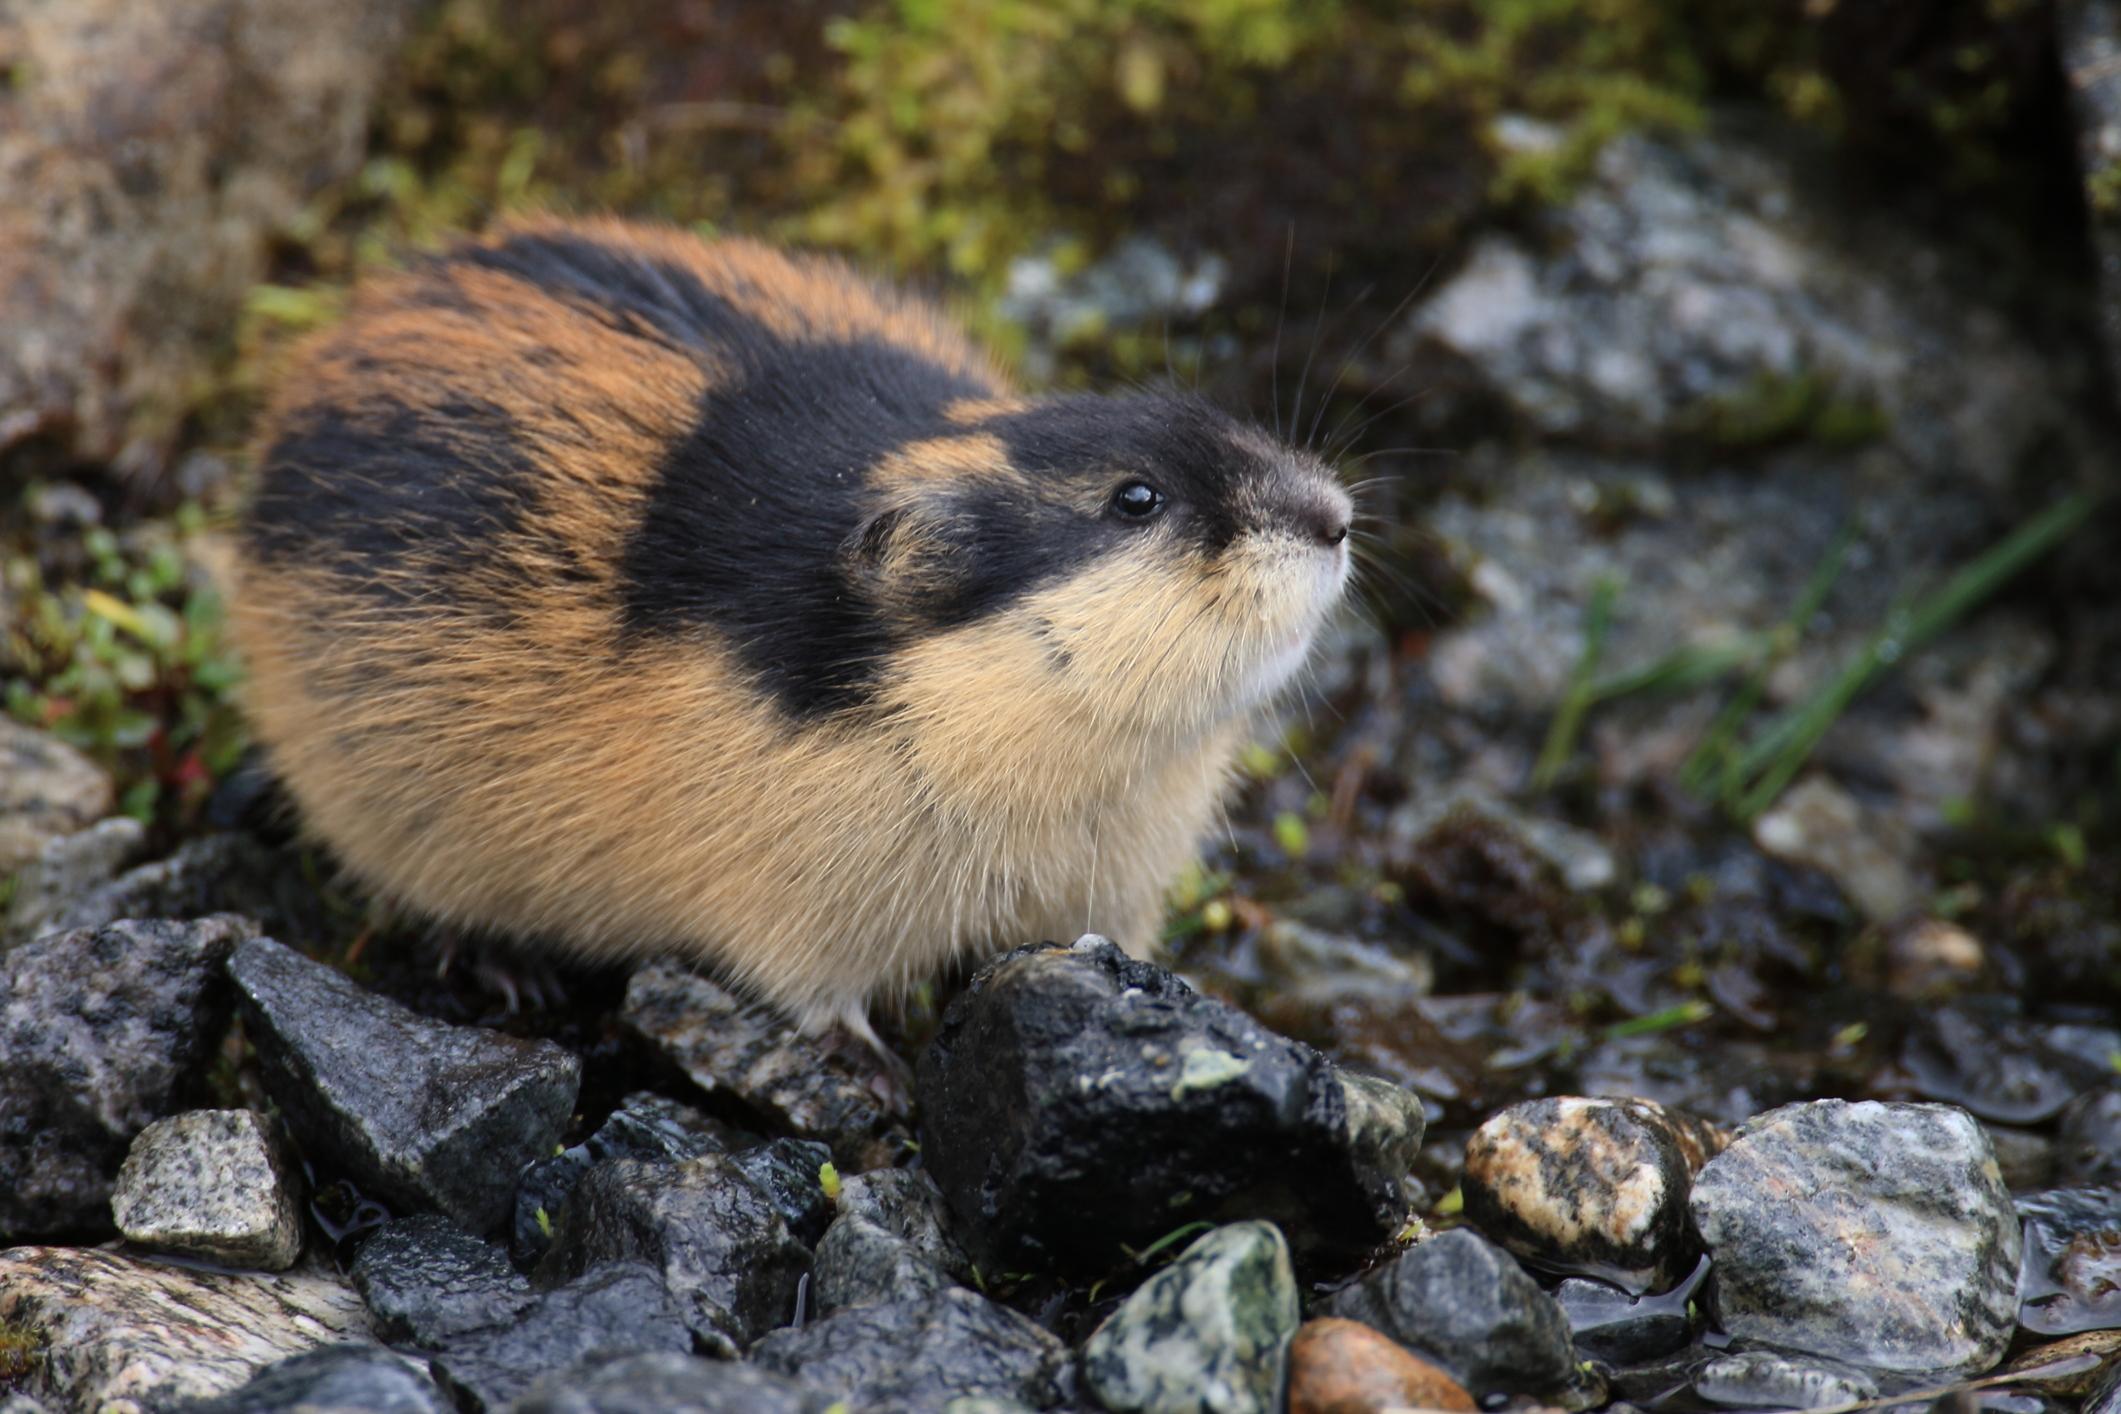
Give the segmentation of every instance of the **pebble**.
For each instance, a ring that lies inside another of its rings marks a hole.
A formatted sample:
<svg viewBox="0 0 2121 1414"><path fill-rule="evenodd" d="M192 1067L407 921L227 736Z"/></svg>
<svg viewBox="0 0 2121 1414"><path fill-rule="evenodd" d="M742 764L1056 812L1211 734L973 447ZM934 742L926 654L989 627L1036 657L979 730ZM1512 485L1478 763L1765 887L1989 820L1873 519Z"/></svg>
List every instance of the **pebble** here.
<svg viewBox="0 0 2121 1414"><path fill-rule="evenodd" d="M2004 1367L2006 1372L2018 1375L2023 1384L2046 1393L2069 1398L2082 1398L2090 1394L2115 1368L2121 1368L2121 1328L2084 1332L2024 1350Z"/></svg>
<svg viewBox="0 0 2121 1414"><path fill-rule="evenodd" d="M290 861L250 835L227 833L190 838L165 858L137 865L118 876L52 903L38 925L47 930L96 927L124 918L196 918L227 911L250 918L268 935L303 936L313 931L321 908L312 885Z"/></svg>
<svg viewBox="0 0 2121 1414"><path fill-rule="evenodd" d="M299 1179L269 1121L249 1110L202 1110L176 1115L150 1125L136 1137L114 1185L111 1210L118 1229L132 1243L243 1266L283 1271L299 1258L304 1235Z"/></svg>
<svg viewBox="0 0 2121 1414"><path fill-rule="evenodd" d="M1469 1393L1446 1373L1360 1322L1328 1317L1308 1321L1297 1330L1288 1352L1287 1414L1387 1414L1393 1410L1413 1409L1473 1412L1477 1407Z"/></svg>
<svg viewBox="0 0 2121 1414"><path fill-rule="evenodd" d="M363 1243L349 1273L372 1315L379 1338L435 1350L464 1334L514 1322L537 1302L537 1293L497 1246L472 1235L438 1214L419 1214L389 1222Z"/></svg>
<svg viewBox="0 0 2121 1414"><path fill-rule="evenodd" d="M1175 1261L1149 1278L1101 1324L1082 1348L1084 1381L1105 1409L1134 1414L1271 1414L1279 1405L1289 1345L1301 1318L1288 1245L1273 1224L1254 1221L1223 1226L1195 1240Z"/></svg>
<svg viewBox="0 0 2121 1414"><path fill-rule="evenodd" d="M887 1168L847 1179L837 1204L838 1214L815 1249L814 1290L820 1314L912 1295L931 1295L959 1282L968 1270L967 1260L945 1229L941 1195L923 1172Z"/></svg>
<svg viewBox="0 0 2121 1414"><path fill-rule="evenodd" d="M214 1398L184 1406L183 1414L399 1414L454 1414L421 1362L371 1344L350 1343L323 1347L267 1367L239 1388Z"/></svg>
<svg viewBox="0 0 2121 1414"><path fill-rule="evenodd" d="M1577 1352L1612 1365L1635 1364L1668 1355L1688 1344L1696 1324L1692 1298L1706 1278L1710 1266L1705 1256L1688 1277L1666 1293L1638 1296L1603 1282L1574 1277L1560 1281L1553 1293L1570 1326Z"/></svg>
<svg viewBox="0 0 2121 1414"><path fill-rule="evenodd" d="M108 1414L137 1414L237 1389L267 1366L323 1345L369 1339L368 1318L357 1295L328 1272L307 1269L277 1274L212 1272L155 1264L105 1250L23 1247L0 1253L0 1325L27 1331L43 1344L46 1356L34 1366L26 1393L59 1407Z"/></svg>
<svg viewBox="0 0 2121 1414"><path fill-rule="evenodd" d="M543 1378L588 1362L655 1352L683 1354L694 1348L687 1322L655 1269L639 1262L614 1261L544 1294L514 1321L456 1335L431 1356L430 1368L439 1384L464 1410L500 1409L527 1392Z"/></svg>
<svg viewBox="0 0 2121 1414"><path fill-rule="evenodd" d="M517 1262L527 1268L536 1264L550 1247L552 1233L582 1175L604 1159L682 1160L716 1152L729 1152L753 1141L697 1110L662 1096L644 1092L626 1096L600 1127L581 1142L530 1164L518 1181L511 1230L511 1250Z"/></svg>
<svg viewBox="0 0 2121 1414"><path fill-rule="evenodd" d="M0 714L0 878L6 878L33 861L48 842L88 827L112 809L115 791L108 775L81 752L54 737Z"/></svg>
<svg viewBox="0 0 2121 1414"><path fill-rule="evenodd" d="M844 1412L846 1406L787 1377L750 1365L669 1353L630 1356L546 1377L510 1407L513 1414L829 1414L836 1408Z"/></svg>
<svg viewBox="0 0 2121 1414"><path fill-rule="evenodd" d="M73 925L59 921L74 901L109 883L122 867L146 846L146 827L129 816L112 816L71 834L52 837L16 873L14 890L7 902L4 928L0 928L0 951L9 942L26 941ZM136 916L158 916L151 910L140 910Z"/></svg>
<svg viewBox="0 0 2121 1414"><path fill-rule="evenodd" d="M2110 1082L2074 1098L2059 1115L2054 1182L2063 1187L2121 1186L2121 1082Z"/></svg>
<svg viewBox="0 0 2121 1414"><path fill-rule="evenodd" d="M1991 1124L1984 1124L2007 1187L2015 1193L2055 1186L2058 1159L2056 1139L2045 1134Z"/></svg>
<svg viewBox="0 0 2121 1414"><path fill-rule="evenodd" d="M2121 1327L2121 1187L2058 1189L2019 1197L2016 1211L2024 1221L2024 1253L2017 1289L2020 1305L2016 1320L2028 1331L2044 1335L2065 1335L2083 1331Z"/></svg>
<svg viewBox="0 0 2121 1414"><path fill-rule="evenodd" d="M1694 1175L1728 1137L1704 1121L1646 1100L1562 1097L1529 1101L1503 1110L1486 1121L1467 1143L1463 1184L1466 1218L1516 1255L1544 1267L1598 1276L1636 1293L1668 1287L1694 1266L1699 1250L1687 1221L1686 1200Z"/></svg>
<svg viewBox="0 0 2121 1414"><path fill-rule="evenodd" d="M229 964L264 1083L311 1161L347 1175L367 1190L412 1209L438 1209L475 1233L490 1232L508 1215L518 1174L532 1159L551 1153L569 1118L580 1082L580 1060L554 1044L438 1022L364 990L346 977L269 939L257 939L240 948Z"/></svg>
<svg viewBox="0 0 2121 1414"><path fill-rule="evenodd" d="M1899 1057L1918 1091L1926 1098L1960 1106L1987 1120L2011 1124L2036 1124L2053 1117L2076 1095L2102 1081L2102 1066L2067 1049L2067 1039L1991 1000L1973 1000L1927 1009L1913 1020Z"/></svg>
<svg viewBox="0 0 2121 1414"><path fill-rule="evenodd" d="M902 1100L888 1103L884 1096L895 1084L872 1054L857 1060L793 1029L772 1011L741 999L709 979L672 963L655 963L636 972L629 983L620 1021L633 1035L677 1066L707 1095L732 1098L797 1137L823 1141L848 1171L890 1165L910 1151Z"/></svg>
<svg viewBox="0 0 2121 1414"><path fill-rule="evenodd" d="M1052 1335L1025 1317L960 1287L935 1294L851 1308L806 1326L773 1331L750 1350L750 1359L763 1368L790 1376L867 1414L914 1414L943 1407L955 1398L1013 1399L1036 1410L1050 1407L1060 1400L1059 1380L1067 1351Z"/></svg>
<svg viewBox="0 0 2121 1414"><path fill-rule="evenodd" d="M644 1261L656 1268L703 1349L728 1355L795 1318L798 1289L811 1267L811 1252L793 1237L773 1202L730 1156L709 1154L675 1163L617 1159L601 1162L581 1180L538 1273L542 1282L578 1276L610 1261Z"/></svg>
<svg viewBox="0 0 2121 1414"><path fill-rule="evenodd" d="M1978 938L1956 923L1931 917L1919 917L1891 931L1885 940L1886 989L1893 995L1912 1002L1934 1002L1962 990L1978 980L1986 964L1986 952Z"/></svg>
<svg viewBox="0 0 2121 1414"><path fill-rule="evenodd" d="M1072 946L1022 948L986 966L952 1004L919 1066L923 1161L944 1193L957 1237L984 1270L1102 1273L1186 1222L1259 1217L1277 1221L1301 1257L1349 1262L1396 1233L1411 1206L1409 1175L1424 1131L1420 1101L1398 1087L1340 1070L1312 1049L1276 1034L1234 1008L1201 995L1163 968L1130 959L1109 941L1089 934Z"/></svg>
<svg viewBox="0 0 2121 1414"><path fill-rule="evenodd" d="M1856 1402L1877 1397L1878 1383L1864 1371L1829 1361L1791 1356L1764 1350L1722 1355L1709 1361L1694 1378L1694 1390L1703 1398L1720 1404L1773 1409L1811 1409Z"/></svg>
<svg viewBox="0 0 2121 1414"><path fill-rule="evenodd" d="M1556 1395L1571 1385L1579 1374L1566 1317L1555 1300L1540 1289L1507 1252L1462 1227L1423 1240L1326 1300L1325 1313L1360 1321L1438 1363L1479 1399L1496 1394Z"/></svg>
<svg viewBox="0 0 2121 1414"><path fill-rule="evenodd" d="M1984 1131L1968 1114L1945 1106L1828 1100L1787 1106L1750 1120L1697 1178L1691 1200L1692 1218L1716 1266L1709 1287L1714 1317L1729 1335L1881 1370L1963 1373L1988 1370L2003 1356L2015 1325L2020 1229Z"/></svg>
<svg viewBox="0 0 2121 1414"><path fill-rule="evenodd" d="M111 1184L136 1133L170 1113L223 1039L229 1002L221 964L251 929L243 919L220 917L189 923L139 921L50 935L0 954L0 1245L37 1236L109 1232Z"/></svg>

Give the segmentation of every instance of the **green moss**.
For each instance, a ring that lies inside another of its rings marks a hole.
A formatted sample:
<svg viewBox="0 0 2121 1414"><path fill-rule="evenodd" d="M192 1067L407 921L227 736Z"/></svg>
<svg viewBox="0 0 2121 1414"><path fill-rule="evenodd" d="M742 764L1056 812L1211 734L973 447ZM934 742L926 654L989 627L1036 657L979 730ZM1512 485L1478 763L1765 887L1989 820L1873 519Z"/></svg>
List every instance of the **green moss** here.
<svg viewBox="0 0 2121 1414"><path fill-rule="evenodd" d="M1695 434L1718 448L1741 451L1800 441L1810 441L1833 447L1848 447L1875 440L1890 429L1884 414L1868 399L1838 392L1829 378L1813 370L1790 375L1763 373L1732 394L1703 401L1683 421Z"/></svg>
<svg viewBox="0 0 2121 1414"><path fill-rule="evenodd" d="M44 1357L48 1342L43 1332L25 1323L0 1323L0 1393L27 1380Z"/></svg>

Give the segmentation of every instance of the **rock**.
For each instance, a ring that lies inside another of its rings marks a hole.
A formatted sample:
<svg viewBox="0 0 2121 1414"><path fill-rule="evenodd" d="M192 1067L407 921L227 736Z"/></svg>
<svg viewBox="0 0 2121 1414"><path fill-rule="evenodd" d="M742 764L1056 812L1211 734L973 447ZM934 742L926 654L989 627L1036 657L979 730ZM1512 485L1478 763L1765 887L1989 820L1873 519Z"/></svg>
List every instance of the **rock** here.
<svg viewBox="0 0 2121 1414"><path fill-rule="evenodd" d="M952 1399L984 1397L1016 1400L1037 1410L1058 1402L1058 1380L1067 1352L1053 1336L1023 1316L962 1288L952 1288L936 1295L856 1307L802 1327L774 1331L751 1349L750 1359L763 1369L787 1374L862 1411L919 1411L943 1407Z"/></svg>
<svg viewBox="0 0 2121 1414"><path fill-rule="evenodd" d="M1168 971L1128 958L1108 940L1088 935L1070 948L1022 948L986 966L952 1004L919 1067L924 1161L945 1195L959 1240L985 1269L1102 1272L1183 1221L1261 1218L1278 1222L1301 1255L1347 1260L1392 1235L1403 1222L1411 1200L1408 1177L1424 1131L1419 1101L1399 1088L1339 1070L1312 1049L1275 1034L1235 1009L1195 993Z"/></svg>
<svg viewBox="0 0 2121 1414"><path fill-rule="evenodd" d="M223 1037L229 1004L221 964L251 929L241 918L213 918L192 923L126 922L95 930L52 934L0 955L0 1243L40 1234L99 1233L109 1229L111 1183L135 1134L173 1111Z"/></svg>
<svg viewBox="0 0 2121 1414"><path fill-rule="evenodd" d="M0 330L0 452L32 436L49 443L62 460L152 462L173 439L250 288L266 274L274 238L293 228L321 184L355 169L363 156L370 95L384 75L411 7L402 0L146 3L141 0L70 0L67 4L14 7L0 15L0 46L17 78L0 95L0 284L8 293L9 318Z"/></svg>
<svg viewBox="0 0 2121 1414"><path fill-rule="evenodd" d="M2110 1371L2121 1367L2121 1328L2081 1333L2025 1350L2006 1364L2003 1372L2020 1377L2018 1382L2047 1394L2082 1400L2098 1387Z"/></svg>
<svg viewBox="0 0 2121 1414"><path fill-rule="evenodd" d="M1576 892L1592 892L1611 884L1619 873L1611 850L1594 834L1557 819L1529 815L1495 794L1470 785L1463 785L1414 799L1394 812L1389 823L1389 844L1395 858L1410 858L1422 851L1433 831L1446 824L1462 827L1469 822L1484 830L1509 832L1552 869L1569 889Z"/></svg>
<svg viewBox="0 0 2121 1414"><path fill-rule="evenodd" d="M245 1384L229 1393L184 1406L183 1414L285 1414L285 1410L309 1414L453 1414L450 1407L421 1363L372 1344L344 1344L323 1347L267 1367Z"/></svg>
<svg viewBox="0 0 2121 1414"><path fill-rule="evenodd" d="M108 775L80 752L51 736L0 714L0 880L34 861L50 842L87 828L113 809L114 788ZM5 227L0 225L0 273L5 271ZM6 425L5 393L0 393L0 429ZM5 360L0 356L0 391L5 389ZM4 111L5 97L0 94L0 111Z"/></svg>
<svg viewBox="0 0 2121 1414"><path fill-rule="evenodd" d="M2007 1187L2014 1193L2022 1192L2053 1186L2056 1170L2056 1141L2045 1135L1986 1123L1984 1127L1988 1134Z"/></svg>
<svg viewBox="0 0 2121 1414"><path fill-rule="evenodd" d="M108 881L68 897L43 912L36 926L45 931L100 926L124 918L192 919L226 911L252 919L268 935L291 936L311 931L320 910L312 884L284 856L249 835L216 833L187 840L166 858L139 865Z"/></svg>
<svg viewBox="0 0 2121 1414"><path fill-rule="evenodd" d="M1717 1403L1751 1408L1808 1409L1875 1399L1879 1392L1876 1380L1862 1370L1829 1361L1791 1356L1769 1351L1753 1351L1722 1355L1708 1362L1694 1378L1694 1389L1703 1398Z"/></svg>
<svg viewBox="0 0 2121 1414"><path fill-rule="evenodd" d="M1187 320L1214 306L1229 276L1228 261L1213 252L1183 258L1150 236L1126 237L1088 267L1068 270L1050 252L1021 256L1010 263L999 311L1029 335L1024 374L1041 383L1056 376L1058 356L1072 344L1122 328L1159 328L1159 321Z"/></svg>
<svg viewBox="0 0 2121 1414"><path fill-rule="evenodd" d="M550 1247L552 1233L581 1177L599 1162L613 1157L652 1160L693 1158L707 1153L732 1152L753 1141L695 1109L661 1096L643 1092L627 1096L599 1128L581 1143L533 1163L522 1175L517 1188L510 1247L517 1262L527 1268L536 1264Z"/></svg>
<svg viewBox="0 0 2121 1414"><path fill-rule="evenodd" d="M635 1035L680 1068L704 1093L731 1097L799 1137L823 1141L850 1171L892 1164L907 1151L903 1108L880 1097L892 1084L869 1055L866 1073L852 1059L793 1029L770 1010L741 1000L708 979L670 963L655 963L638 971L630 981L620 1021Z"/></svg>
<svg viewBox="0 0 2121 1414"><path fill-rule="evenodd" d="M1085 1384L1107 1410L1160 1413L1270 1414L1278 1408L1289 1345L1301 1318L1286 1240L1269 1222L1243 1222L1219 1228L1194 1241L1179 1258L1144 1282L1094 1333L1082 1349Z"/></svg>
<svg viewBox="0 0 2121 1414"><path fill-rule="evenodd" d="M1696 1324L1692 1297L1707 1277L1709 1265L1705 1257L1688 1277L1670 1291L1652 1296L1635 1296L1607 1283L1572 1277L1561 1281L1552 1293L1569 1324L1578 1353L1614 1365L1632 1365L1658 1359L1684 1347L1691 1338Z"/></svg>
<svg viewBox="0 0 2121 1414"><path fill-rule="evenodd" d="M130 1242L247 1267L284 1271L300 1256L304 1234L299 1177L267 1120L248 1110L193 1111L155 1122L136 1136L112 1191L112 1213L118 1229Z"/></svg>
<svg viewBox="0 0 2121 1414"><path fill-rule="evenodd" d="M65 1408L130 1414L236 1390L264 1367L319 1346L368 1338L366 1316L355 1294L326 1272L310 1270L278 1274L220 1273L156 1265L102 1250L26 1247L0 1253L0 1326L28 1331L46 1348L26 1388L30 1395Z"/></svg>
<svg viewBox="0 0 2121 1414"><path fill-rule="evenodd" d="M811 1266L811 1253L792 1236L772 1201L732 1159L721 1154L676 1162L607 1159L582 1178L540 1271L541 1280L577 1276L610 1261L644 1261L658 1270L703 1349L730 1353L794 1318L799 1287Z"/></svg>
<svg viewBox="0 0 2121 1414"><path fill-rule="evenodd" d="M515 1270L499 1247L471 1235L440 1215L422 1214L389 1222L363 1244L349 1274L372 1314L379 1338L435 1350L466 1333L513 1324L538 1300L529 1280Z"/></svg>
<svg viewBox="0 0 2121 1414"><path fill-rule="evenodd" d="M1915 842L1893 824L1869 810L1825 776L1814 773L1790 789L1753 826L1753 839L1764 852L1789 862L1815 868L1832 877L1866 918L1887 923L1903 915L1918 899L1918 886L1910 865Z"/></svg>
<svg viewBox="0 0 2121 1414"><path fill-rule="evenodd" d="M1731 1335L1881 1370L1962 1373L1987 1370L2001 1358L2015 1325L2020 1229L1986 1135L1968 1114L1942 1105L1829 1102L1790 1105L1750 1120L1695 1181L1690 1213L1715 1265L1709 1288L1714 1319Z"/></svg>
<svg viewBox="0 0 2121 1414"><path fill-rule="evenodd" d="M1686 1198L1694 1175L1728 1138L1713 1126L1690 1115L1643 1100L1553 1098L1524 1102L1494 1115L1468 1140L1463 1185L1466 1215L1481 1231L1519 1256L1543 1266L1598 1276L1638 1293L1668 1287L1693 1267L1698 1253L1686 1215Z"/></svg>
<svg viewBox="0 0 2121 1414"><path fill-rule="evenodd" d="M1559 1306L1502 1250L1467 1229L1455 1229L1424 1240L1332 1296L1324 1305L1329 1314L1360 1321L1443 1366L1479 1399L1494 1394L1552 1395L1568 1386L1578 1373L1567 1321Z"/></svg>
<svg viewBox="0 0 2121 1414"><path fill-rule="evenodd" d="M941 1196L925 1173L887 1168L846 1180L837 1205L838 1215L817 1245L814 1271L816 1299L820 1313L828 1316L842 1309L915 1295L932 1295L959 1281L967 1271L967 1260L945 1230Z"/></svg>
<svg viewBox="0 0 2121 1414"><path fill-rule="evenodd" d="M2070 0L2057 7L2056 29L2062 69L2067 81L2077 132L2078 162L2086 193L2085 208L2090 215L2098 285L2098 325L2106 347L2108 366L2117 394L2121 394L2121 217L2113 191L2114 172L2121 169L2121 14L2110 0Z"/></svg>
<svg viewBox="0 0 2121 1414"><path fill-rule="evenodd" d="M2061 1112L2058 1128L2054 1182L2063 1187L2121 1186L2121 1082L2112 1082L2077 1096Z"/></svg>
<svg viewBox="0 0 2121 1414"><path fill-rule="evenodd" d="M545 1378L511 1407L512 1414L725 1414L828 1414L836 1403L831 1396L809 1389L793 1379L749 1365L674 1354L632 1356Z"/></svg>
<svg viewBox="0 0 2121 1414"><path fill-rule="evenodd" d="M2057 1189L2018 1198L2017 1213L2024 1221L2024 1251L2017 1286L2017 1322L2030 1332L2046 1335L2064 1335L2083 1331L2121 1327L2121 1187Z"/></svg>
<svg viewBox="0 0 2121 1414"><path fill-rule="evenodd" d="M1924 1010L1912 1020L1900 1054L1901 1063L1921 1095L1965 1108L1984 1119L2016 1124L2038 1123L2055 1115L2074 1095L2099 1083L2105 1073L2100 1063L2073 1053L2066 1037L2021 1016L2003 999L1972 999Z"/></svg>
<svg viewBox="0 0 2121 1414"><path fill-rule="evenodd" d="M570 1115L580 1081L580 1061L556 1045L431 1020L365 991L344 976L265 938L244 945L229 963L264 1082L311 1161L344 1171L367 1189L409 1207L438 1209L477 1234L492 1230L509 1210L517 1175L530 1160L551 1152Z"/></svg>
<svg viewBox="0 0 2121 1414"><path fill-rule="evenodd" d="M820 1142L781 1137L734 1152L732 1156L736 1165L766 1197L797 1241L807 1246L817 1242L833 1219L834 1205L825 1193L821 1175L824 1166L831 1161L830 1150Z"/></svg>
<svg viewBox="0 0 2121 1414"><path fill-rule="evenodd" d="M689 1352L693 1345L686 1321L653 1268L634 1262L613 1262L547 1293L511 1323L452 1336L431 1358L430 1369L441 1387L465 1410L498 1410L527 1392L543 1378L586 1363L639 1354Z"/></svg>
<svg viewBox="0 0 2121 1414"><path fill-rule="evenodd" d="M107 884L146 844L146 827L129 816L113 816L73 833L49 837L16 875L14 891L8 900L4 931L0 929L0 948L70 927L91 926L60 921L75 900ZM144 909L134 916L164 916Z"/></svg>
<svg viewBox="0 0 2121 1414"><path fill-rule="evenodd" d="M1912 1002L1934 1002L1966 989L1979 979L1986 965L1986 951L1978 938L1956 923L1931 917L1919 917L1891 931L1886 938L1886 988L1893 995Z"/></svg>
<svg viewBox="0 0 2121 1414"><path fill-rule="evenodd" d="M1469 1394L1446 1373L1359 1322L1330 1317L1311 1320L1299 1328L1288 1349L1287 1414L1384 1414L1396 1408L1474 1412L1477 1407Z"/></svg>

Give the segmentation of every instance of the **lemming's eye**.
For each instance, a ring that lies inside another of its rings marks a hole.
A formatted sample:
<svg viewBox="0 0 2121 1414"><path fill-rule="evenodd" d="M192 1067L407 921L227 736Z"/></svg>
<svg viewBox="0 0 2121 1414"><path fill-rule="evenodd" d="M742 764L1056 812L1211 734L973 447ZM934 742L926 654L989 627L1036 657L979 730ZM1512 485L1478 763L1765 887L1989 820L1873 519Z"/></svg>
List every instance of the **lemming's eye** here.
<svg viewBox="0 0 2121 1414"><path fill-rule="evenodd" d="M1120 486L1113 496L1112 505L1115 511L1126 518L1144 520L1157 514L1165 505L1166 499L1162 493L1146 482L1134 479Z"/></svg>

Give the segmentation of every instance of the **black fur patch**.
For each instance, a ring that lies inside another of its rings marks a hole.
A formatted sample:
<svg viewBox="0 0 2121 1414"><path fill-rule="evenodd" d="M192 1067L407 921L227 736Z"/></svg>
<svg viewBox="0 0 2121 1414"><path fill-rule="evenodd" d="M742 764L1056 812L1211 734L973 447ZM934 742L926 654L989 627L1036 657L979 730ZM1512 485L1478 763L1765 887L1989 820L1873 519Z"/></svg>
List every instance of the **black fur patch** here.
<svg viewBox="0 0 2121 1414"><path fill-rule="evenodd" d="M580 311L620 332L636 336L651 335L694 349L712 349L722 337L752 325L688 271L621 245L616 246L565 233L531 233L512 236L495 247L470 248L448 259L464 264L505 273L574 304Z"/></svg>

